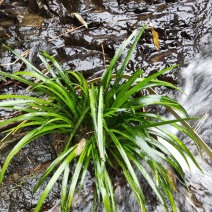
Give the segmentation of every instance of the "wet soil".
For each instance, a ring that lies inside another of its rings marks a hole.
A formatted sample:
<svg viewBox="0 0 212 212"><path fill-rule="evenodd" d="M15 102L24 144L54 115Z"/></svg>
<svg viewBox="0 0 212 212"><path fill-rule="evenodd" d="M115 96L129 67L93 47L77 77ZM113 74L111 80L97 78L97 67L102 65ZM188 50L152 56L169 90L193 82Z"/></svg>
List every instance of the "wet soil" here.
<svg viewBox="0 0 212 212"><path fill-rule="evenodd" d="M195 55L207 47L212 33L212 4L210 0L137 0L133 1L127 0L67 0L27 0L4 0L0 7L0 43L7 45L21 53L28 51L25 55L33 64L42 69L41 63L37 57L37 53L42 49L52 55L67 69L82 71L88 79L100 76L104 70L104 64L102 48L104 49L107 64L114 55L116 50L123 40L127 38L134 29L139 29L150 20L159 35L160 51L155 48L149 24L138 45L126 70L130 74L138 68L144 69L144 76L148 75L175 63L186 66ZM0 212L33 211L40 193L33 196L32 188L45 168L56 156L52 137L45 137L32 143L22 150L13 161L8 171L3 185L0 189ZM0 69L10 72L15 72L26 67L0 45ZM77 197L74 205L77 211L86 211L85 207L90 208L92 197L85 195L92 192L92 178L88 175L81 201ZM24 93L26 88L8 79L0 80L0 93ZM60 197L60 183L57 184L45 203L43 211L54 206ZM181 80L177 69L168 73L161 78L176 84ZM81 23L77 19L73 13L79 13L88 25L88 29L81 27ZM2 164L10 149L4 149L0 154L0 165ZM172 90L163 89L158 92L173 96ZM7 114L0 110L0 119L3 120ZM126 187L121 195L131 195ZM151 195L149 202L156 202ZM146 188L146 193L151 193L150 189ZM153 211L153 203L149 210ZM125 211L130 208L126 206Z"/></svg>

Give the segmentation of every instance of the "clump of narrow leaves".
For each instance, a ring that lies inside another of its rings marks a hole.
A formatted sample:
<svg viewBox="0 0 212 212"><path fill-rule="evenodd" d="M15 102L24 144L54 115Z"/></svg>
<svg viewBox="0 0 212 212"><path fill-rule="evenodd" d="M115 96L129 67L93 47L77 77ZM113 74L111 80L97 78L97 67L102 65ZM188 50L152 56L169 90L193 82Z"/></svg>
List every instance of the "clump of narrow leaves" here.
<svg viewBox="0 0 212 212"><path fill-rule="evenodd" d="M19 111L22 113L16 117L0 122L0 127L16 122L21 123L5 132L10 133L30 126L31 130L16 144L7 157L1 171L0 182L2 182L5 173L12 158L25 146L40 136L59 132L69 135L63 150L47 169L35 187L34 193L49 176L50 179L41 196L36 207L35 211L39 211L42 205L58 178L62 176L61 211L69 211L71 206L76 188L81 188L88 168L92 166L95 178L97 200L103 202L106 211L117 211L116 202L112 180L110 176L111 171L118 168L124 175L133 192L142 211L146 211L145 206L145 197L136 174L137 170L141 173L153 190L167 212L169 207L174 211L178 211L172 193L174 186L164 166L164 161L172 166L184 180L184 174L181 166L171 152L156 138L161 138L173 146L183 157L187 162L187 156L198 166L191 153L179 138L167 131L163 126L169 124L188 135L195 141L195 137L178 122L186 119L169 120L162 116L147 112L143 112L142 108L151 105L161 105L177 111L187 116L186 112L182 106L172 99L159 95L149 94L138 97L134 94L144 90L146 94L154 86L166 86L178 89L174 85L155 79L174 67L170 67L160 71L146 78L141 78L142 70L138 70L132 75L124 74L126 66L134 49L144 30L145 26L139 32L135 31L119 48L107 69L101 77L87 82L82 74L74 71L65 71L51 56L44 52L40 52L39 57L50 74L44 74L23 57L6 47L27 65L30 70L20 71L12 74L0 71L0 76L17 80L30 86L34 96L18 95L1 95L0 108ZM120 68L115 67L125 47L131 42L131 47ZM147 165L151 169L154 177L146 170ZM69 164L74 165L74 171L70 172ZM32 82L35 78L39 83ZM35 96L39 93L39 98Z"/></svg>

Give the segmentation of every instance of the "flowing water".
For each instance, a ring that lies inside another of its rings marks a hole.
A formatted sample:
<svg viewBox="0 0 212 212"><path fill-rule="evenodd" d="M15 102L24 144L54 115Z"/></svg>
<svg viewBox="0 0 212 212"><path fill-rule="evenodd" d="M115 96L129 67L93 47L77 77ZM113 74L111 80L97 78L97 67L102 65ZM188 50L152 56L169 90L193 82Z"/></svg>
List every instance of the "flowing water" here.
<svg viewBox="0 0 212 212"><path fill-rule="evenodd" d="M188 97L181 97L180 100L187 110L191 116L202 116L202 119L195 122L193 126L199 134L203 140L207 143L210 148L212 148L212 57L204 58L201 56L200 58L196 58L188 67L183 70L182 74L185 79L185 87L184 89ZM212 211L212 160L203 152L204 162L198 154L193 144L188 140L185 140L185 142L193 153L197 161L203 170L203 174L193 166L191 166L191 171L187 170L187 178L197 198L197 199L201 201L205 210L209 212ZM182 198L179 194L179 200L181 203L181 207L185 208L189 208L187 201L182 202ZM187 209L187 211L192 211L191 209ZM196 211L200 211L197 208Z"/></svg>
<svg viewBox="0 0 212 212"><path fill-rule="evenodd" d="M187 95L181 95L177 98L180 103L185 107L188 112L190 116L195 117L201 116L202 118L192 123L192 125L196 130L200 136L207 144L212 149L212 58L210 57L204 58L202 55L190 63L188 67L187 67L182 70L183 85L183 89ZM182 184L178 184L178 190L175 195L179 207L179 211L188 211L186 212L195 211L201 211L212 212L212 161L204 151L201 157L198 153L196 148L193 142L191 142L188 138L181 136L184 142L192 152L199 165L201 166L203 173L190 161L190 170L188 167L183 158L172 150L172 153L177 157L183 168L186 174L186 178L191 190L196 196L192 196L187 192ZM164 211L157 209L153 211Z"/></svg>

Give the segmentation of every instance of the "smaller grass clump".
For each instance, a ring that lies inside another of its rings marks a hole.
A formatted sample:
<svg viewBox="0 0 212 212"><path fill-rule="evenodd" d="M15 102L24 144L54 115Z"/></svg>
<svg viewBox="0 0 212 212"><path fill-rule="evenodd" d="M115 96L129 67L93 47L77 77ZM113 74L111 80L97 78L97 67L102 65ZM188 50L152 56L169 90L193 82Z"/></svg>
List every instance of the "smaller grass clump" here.
<svg viewBox="0 0 212 212"><path fill-rule="evenodd" d="M161 138L170 144L181 154L185 161L189 158L199 167L191 153L181 140L165 129L162 125L171 125L186 134L194 140L199 150L198 143L194 135L182 125L178 123L191 118L169 120L163 116L143 111L142 108L152 105L161 105L179 112L184 116L188 116L185 109L177 102L167 97L150 93L153 87L164 86L181 90L170 83L158 80L157 77L170 70L176 66L164 69L146 78L141 78L142 70L138 69L133 75L126 75L124 72L131 55L145 28L144 26L139 32L133 32L128 39L123 42L102 77L87 82L82 74L74 71L65 71L53 57L44 52L40 52L39 57L49 73L44 74L26 59L7 47L6 48L15 54L19 59L25 63L30 70L20 71L13 74L0 71L0 76L17 80L31 87L32 95L0 95L0 108L11 110L20 111L19 116L0 122L0 128L15 122L20 124L5 131L5 133L11 133L24 128L31 129L14 147L6 158L0 174L1 183L9 164L15 155L25 146L37 138L49 134L62 133L68 136L62 151L46 170L34 189L34 193L49 176L49 180L35 208L35 212L40 210L46 198L58 179L62 176L61 205L61 210L65 212L70 210L72 204L74 192L80 191L88 169L94 170L96 194L97 202L103 202L106 212L117 211L114 189L110 173L117 169L122 172L133 192L142 212L146 211L145 204L145 196L136 174L138 170L149 184L166 211L171 207L174 212L178 210L172 193L175 187L164 165L164 161L176 170L183 180L185 180L183 170L177 159L157 138ZM120 68L116 68L117 62L125 48L131 41L131 47ZM136 96L141 91L150 92L146 95ZM34 79L39 80L39 83L35 83ZM151 170L151 175L145 167ZM72 165L73 172L69 170Z"/></svg>

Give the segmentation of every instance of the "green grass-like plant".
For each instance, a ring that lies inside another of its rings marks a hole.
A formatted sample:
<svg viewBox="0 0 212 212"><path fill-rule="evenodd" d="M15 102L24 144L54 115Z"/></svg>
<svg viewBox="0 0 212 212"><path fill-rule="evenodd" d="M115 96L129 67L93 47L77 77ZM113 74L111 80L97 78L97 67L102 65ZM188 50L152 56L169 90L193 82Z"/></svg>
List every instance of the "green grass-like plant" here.
<svg viewBox="0 0 212 212"><path fill-rule="evenodd" d="M173 212L178 210L172 193L175 187L164 165L164 161L175 169L184 180L184 174L181 166L173 155L157 138L163 138L177 150L187 162L187 156L199 167L192 154L180 139L165 129L163 125L171 125L186 134L194 140L199 150L199 145L192 133L177 122L191 119L187 118L169 120L159 115L142 111L142 108L151 105L160 105L179 111L183 116L187 116L185 109L175 101L167 97L150 93L146 95L136 96L137 92L144 91L146 92L156 86L165 86L180 90L170 83L158 80L157 77L175 67L171 66L146 78L141 78L142 70L138 69L133 75L126 75L124 72L131 55L145 28L144 26L139 32L135 31L121 45L102 77L87 82L82 74L74 71L64 71L55 59L46 53L41 51L39 57L48 71L48 74L44 74L29 61L9 48L5 47L12 52L22 61L26 64L29 70L12 73L0 72L0 76L17 80L30 86L34 96L8 94L0 95L0 108L19 111L22 115L0 122L0 127L16 122L20 124L5 131L10 133L26 128L31 129L15 146L8 155L2 168L0 176L1 183L9 164L15 155L25 146L37 138L48 134L61 133L69 135L63 150L47 169L35 187L34 192L39 188L46 179L51 177L41 196L36 207L35 212L40 210L45 200L58 178L62 176L61 205L61 211L69 211L77 188L81 189L87 171L90 167L94 172L97 201L103 203L106 211L117 211L113 183L110 175L116 168L122 172L131 188L142 211L146 211L145 204L145 196L136 174L136 170L140 171L167 212L171 206ZM131 46L120 68L116 68L117 62L125 48L131 41ZM149 173L145 167L150 168L153 173ZM70 171L70 164L74 167L73 172ZM39 83L35 83L34 79L39 80Z"/></svg>

